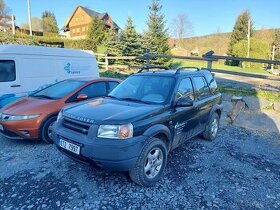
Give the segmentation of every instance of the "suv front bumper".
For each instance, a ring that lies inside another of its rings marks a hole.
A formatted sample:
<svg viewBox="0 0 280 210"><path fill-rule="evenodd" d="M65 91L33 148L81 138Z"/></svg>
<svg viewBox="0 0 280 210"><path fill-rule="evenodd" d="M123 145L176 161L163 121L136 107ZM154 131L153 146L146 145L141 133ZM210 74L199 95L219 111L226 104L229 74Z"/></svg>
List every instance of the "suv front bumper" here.
<svg viewBox="0 0 280 210"><path fill-rule="evenodd" d="M142 150L144 144L148 137L146 136L139 136L128 139L122 140L110 139L96 138L98 137L81 136L80 134L73 131L62 128L57 129L56 124L54 124L52 132L54 142L59 150L60 151L67 156L75 160L85 163L93 164L101 167L107 169L119 171L127 171L133 168ZM60 138L80 147L80 154L78 155L65 149L60 146Z"/></svg>

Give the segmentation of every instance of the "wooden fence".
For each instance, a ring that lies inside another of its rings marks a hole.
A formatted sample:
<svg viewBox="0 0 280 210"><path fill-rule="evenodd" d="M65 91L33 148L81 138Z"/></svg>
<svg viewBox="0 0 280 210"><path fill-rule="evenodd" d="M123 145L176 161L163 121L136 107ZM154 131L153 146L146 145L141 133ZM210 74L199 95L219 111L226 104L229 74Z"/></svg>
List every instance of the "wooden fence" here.
<svg viewBox="0 0 280 210"><path fill-rule="evenodd" d="M95 57L103 58L105 62L102 62L98 61L97 64L105 66L105 67L106 72L110 68L137 68L136 66L120 65L110 65L109 59L110 60L143 60L145 65L150 65L151 60L154 59L158 58L177 59L187 60L204 61L207 63L206 68L211 71L212 69L212 65L213 61L224 60L233 60L247 62L251 62L267 64L274 65L280 65L280 61L278 60L268 60L264 59L246 58L240 57L224 56L214 55L214 51L210 51L206 53L201 57L191 56L177 56L173 55L157 54L153 54L148 52L141 56L111 56L108 54L93 53L97 56Z"/></svg>

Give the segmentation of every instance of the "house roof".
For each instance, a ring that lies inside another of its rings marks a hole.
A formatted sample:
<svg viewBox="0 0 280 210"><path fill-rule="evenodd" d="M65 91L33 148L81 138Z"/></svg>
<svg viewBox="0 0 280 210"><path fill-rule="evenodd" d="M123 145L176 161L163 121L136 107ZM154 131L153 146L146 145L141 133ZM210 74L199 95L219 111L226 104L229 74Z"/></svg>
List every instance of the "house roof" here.
<svg viewBox="0 0 280 210"><path fill-rule="evenodd" d="M106 15L110 15L106 12L107 13L101 13L97 12L85 7L81 6L77 6L73 13L72 13L71 17L68 17L63 28L61 29L64 30L67 28L68 28L68 26L70 22L78 8L81 8L83 10L91 17L95 15L96 15L100 18L98 19L103 19ZM120 29L120 28L113 20L114 27L118 29Z"/></svg>

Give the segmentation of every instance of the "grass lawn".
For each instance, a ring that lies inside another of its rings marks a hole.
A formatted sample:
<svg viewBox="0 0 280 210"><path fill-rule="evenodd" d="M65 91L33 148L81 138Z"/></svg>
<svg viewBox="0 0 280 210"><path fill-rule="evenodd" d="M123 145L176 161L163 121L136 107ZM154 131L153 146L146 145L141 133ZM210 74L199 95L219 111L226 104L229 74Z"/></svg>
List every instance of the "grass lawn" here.
<svg viewBox="0 0 280 210"><path fill-rule="evenodd" d="M270 73L262 69L243 68L239 67L229 66L221 64L220 64L217 62L213 62L213 64L212 68L214 69L227 70L241 72L249 73L262 74L268 74ZM202 68L202 67L205 68L207 67L207 62L205 61L195 61L187 60L173 59L173 63L172 67L175 68L181 67L184 66L192 66Z"/></svg>

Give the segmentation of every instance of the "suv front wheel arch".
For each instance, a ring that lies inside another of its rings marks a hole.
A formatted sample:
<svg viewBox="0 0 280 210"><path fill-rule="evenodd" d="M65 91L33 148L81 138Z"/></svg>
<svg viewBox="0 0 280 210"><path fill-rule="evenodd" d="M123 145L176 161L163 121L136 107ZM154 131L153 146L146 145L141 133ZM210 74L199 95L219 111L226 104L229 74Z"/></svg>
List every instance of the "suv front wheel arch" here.
<svg viewBox="0 0 280 210"><path fill-rule="evenodd" d="M165 143L168 150L169 151L172 144L171 145L172 137L171 132L168 127L162 124L157 124L155 125L154 125L145 131L143 135L148 137L152 137L155 138L160 139Z"/></svg>

